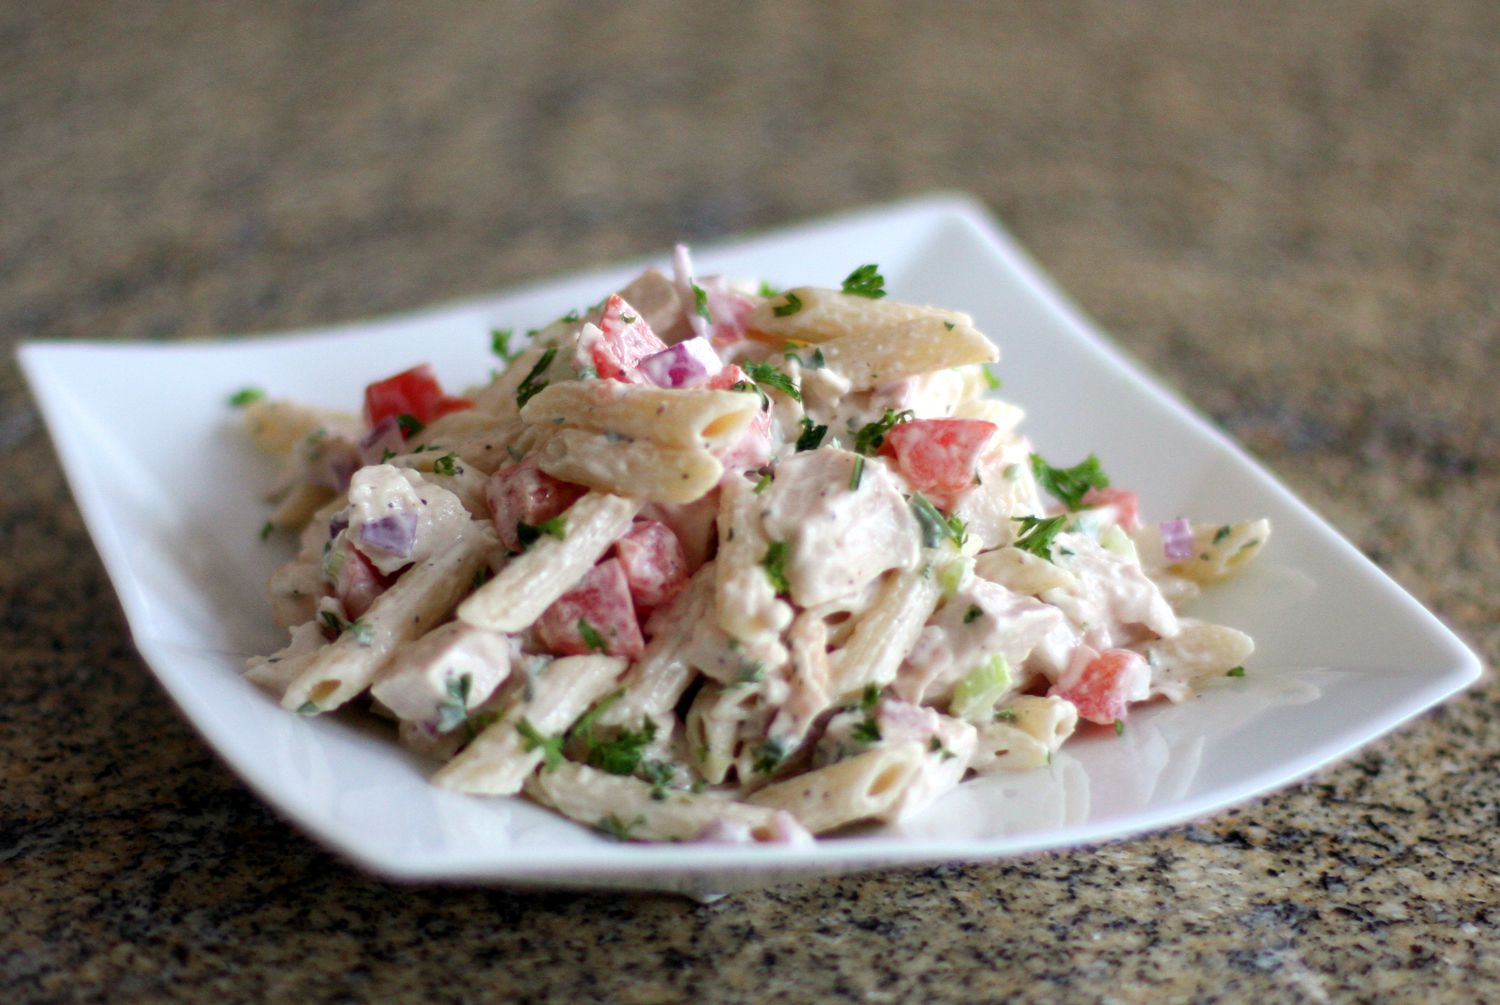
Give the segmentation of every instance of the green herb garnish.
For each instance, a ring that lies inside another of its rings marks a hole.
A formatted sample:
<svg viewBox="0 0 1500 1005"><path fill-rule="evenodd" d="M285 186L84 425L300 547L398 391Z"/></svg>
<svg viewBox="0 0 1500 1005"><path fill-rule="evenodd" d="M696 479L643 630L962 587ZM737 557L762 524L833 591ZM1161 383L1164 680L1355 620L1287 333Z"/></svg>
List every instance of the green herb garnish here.
<svg viewBox="0 0 1500 1005"><path fill-rule="evenodd" d="M577 629L582 640L589 649L596 652L605 652L607 647L605 642L597 630L590 622L583 618L579 618L576 624Z"/></svg>
<svg viewBox="0 0 1500 1005"><path fill-rule="evenodd" d="M765 280L762 280L759 285L758 294L761 298L768 299L775 297L780 293L780 290Z"/></svg>
<svg viewBox="0 0 1500 1005"><path fill-rule="evenodd" d="M771 541L760 563L777 594L784 595L790 593L790 586L785 574L785 566L788 550L787 544L783 541Z"/></svg>
<svg viewBox="0 0 1500 1005"><path fill-rule="evenodd" d="M433 465L433 473L442 476L456 476L460 470L457 463L457 457L455 453L449 452L436 460Z"/></svg>
<svg viewBox="0 0 1500 1005"><path fill-rule="evenodd" d="M1030 516L1013 519L1020 523L1020 531L1014 543L1014 547L1051 561L1051 546L1056 535L1063 530L1067 522L1067 516L1059 515L1048 518L1042 518Z"/></svg>
<svg viewBox="0 0 1500 1005"><path fill-rule="evenodd" d="M440 733L447 733L468 721L468 701L472 684L471 675L463 674L456 679L449 679L445 686L445 700L437 706L438 717L437 728Z"/></svg>
<svg viewBox="0 0 1500 1005"><path fill-rule="evenodd" d="M1243 678L1246 674L1246 669L1242 666L1236 666L1226 672L1226 677Z"/></svg>
<svg viewBox="0 0 1500 1005"><path fill-rule="evenodd" d="M544 736L525 717L515 724L516 730L522 737L524 749L529 752L540 749L544 752L545 770L553 770L561 763L563 756L562 751L564 736Z"/></svg>
<svg viewBox="0 0 1500 1005"><path fill-rule="evenodd" d="M788 755L784 745L780 741L768 738L753 749L752 756L752 766L754 771L760 774L770 775L778 768Z"/></svg>
<svg viewBox="0 0 1500 1005"><path fill-rule="evenodd" d="M547 349L520 384L516 392L516 399L519 407L524 407L528 401L548 385L548 380L537 380L548 368L556 357L557 349L555 346Z"/></svg>
<svg viewBox="0 0 1500 1005"><path fill-rule="evenodd" d="M315 702L310 701L306 701L297 708L297 714L304 716L313 716L319 714L321 710Z"/></svg>
<svg viewBox="0 0 1500 1005"><path fill-rule="evenodd" d="M998 390L1002 388L1002 383L1000 379L994 375L988 367L982 365L980 369L981 374L988 388L992 390Z"/></svg>
<svg viewBox="0 0 1500 1005"><path fill-rule="evenodd" d="M826 435L828 427L824 425L814 425L811 419L804 416L801 420L801 433L796 442L795 448L796 452L817 449Z"/></svg>
<svg viewBox="0 0 1500 1005"><path fill-rule="evenodd" d="M1232 534L1232 527L1227 525L1219 527L1212 539L1212 544L1217 545Z"/></svg>
<svg viewBox="0 0 1500 1005"><path fill-rule="evenodd" d="M630 832L634 829L645 824L647 820L642 816L638 816L627 824L616 815L612 813L599 821L596 825L596 829L617 841L626 841L630 839Z"/></svg>
<svg viewBox="0 0 1500 1005"><path fill-rule="evenodd" d="M857 491L861 483L865 464L865 457L859 454L855 459L853 470L850 481L849 487L851 491Z"/></svg>
<svg viewBox="0 0 1500 1005"><path fill-rule="evenodd" d="M800 402L802 398L800 390L788 375L778 370L768 362L746 362L740 365L748 376L758 385L770 386L796 401Z"/></svg>
<svg viewBox="0 0 1500 1005"><path fill-rule="evenodd" d="M510 340L513 334L513 330L508 328L504 329L491 329L491 347L493 353L509 366L519 354L519 350L514 351L510 350Z"/></svg>
<svg viewBox="0 0 1500 1005"><path fill-rule="evenodd" d="M980 607L976 605L970 605L966 611L962 620L965 625L969 624L981 617L983 613Z"/></svg>
<svg viewBox="0 0 1500 1005"><path fill-rule="evenodd" d="M374 639L374 632L371 626L360 618L348 626L350 634L359 646L368 646L372 644Z"/></svg>
<svg viewBox="0 0 1500 1005"><path fill-rule="evenodd" d="M692 283L696 313L707 322L712 323L712 318L710 314L708 303L708 297L706 291L696 283Z"/></svg>
<svg viewBox="0 0 1500 1005"><path fill-rule="evenodd" d="M1123 720L1116 719L1114 722L1113 728L1116 736L1122 736L1125 729L1125 725Z"/></svg>
<svg viewBox="0 0 1500 1005"><path fill-rule="evenodd" d="M611 740L600 742L589 741L584 760L591 766L618 775L633 774L640 763L644 750L656 737L657 729L655 721L648 717L643 720L642 729L638 731L624 730Z"/></svg>
<svg viewBox="0 0 1500 1005"><path fill-rule="evenodd" d="M946 517L918 491L911 496L910 505L921 529L924 546L930 548L938 546L945 537L952 540L956 547L962 547L967 537L966 523L956 516Z"/></svg>
<svg viewBox="0 0 1500 1005"><path fill-rule="evenodd" d="M914 418L914 414L910 409L897 412L887 407L880 419L866 424L855 433L854 450L858 453L868 455L874 454L883 444L887 435L895 426Z"/></svg>
<svg viewBox="0 0 1500 1005"><path fill-rule="evenodd" d="M799 297L795 293L789 292L785 295L785 303L773 307L773 314L777 317L784 317L792 315L800 311L803 305Z"/></svg>
<svg viewBox="0 0 1500 1005"><path fill-rule="evenodd" d="M885 297L884 280L875 264L866 264L857 268L846 277L841 286L843 293L874 299Z"/></svg>
<svg viewBox="0 0 1500 1005"><path fill-rule="evenodd" d="M243 408L265 397L265 392L259 388L245 387L235 392L227 398L227 403L233 408Z"/></svg>
<svg viewBox="0 0 1500 1005"><path fill-rule="evenodd" d="M403 437L413 436L421 432L426 428L425 424L409 413L402 413L396 416L396 421Z"/></svg>
<svg viewBox="0 0 1500 1005"><path fill-rule="evenodd" d="M268 520L263 523L259 533L259 539L262 541L268 540L275 528L272 521Z"/></svg>
<svg viewBox="0 0 1500 1005"><path fill-rule="evenodd" d="M544 534L551 536L560 541L566 539L566 514L561 514L536 525L528 524L522 521L517 521L516 529L517 537L523 548L527 548L534 543Z"/></svg>
<svg viewBox="0 0 1500 1005"><path fill-rule="evenodd" d="M773 479L771 474L767 473L760 476L753 489L754 495L761 495L771 484Z"/></svg>
<svg viewBox="0 0 1500 1005"><path fill-rule="evenodd" d="M804 359L796 352L789 348L782 354L788 361L795 361L804 369L816 370L825 368L827 364L823 351L821 347L815 347L809 361ZM795 346L792 342L787 346Z"/></svg>
<svg viewBox="0 0 1500 1005"><path fill-rule="evenodd" d="M873 716L868 716L852 728L851 735L856 741L866 744L874 744L880 742L882 738L877 721Z"/></svg>
<svg viewBox="0 0 1500 1005"><path fill-rule="evenodd" d="M1057 468L1050 465L1038 454L1032 454L1030 458L1033 471L1041 487L1064 504L1069 511L1077 511L1081 506L1083 496L1091 489L1104 489L1111 483L1102 470L1098 458L1091 454L1082 462L1070 468Z"/></svg>

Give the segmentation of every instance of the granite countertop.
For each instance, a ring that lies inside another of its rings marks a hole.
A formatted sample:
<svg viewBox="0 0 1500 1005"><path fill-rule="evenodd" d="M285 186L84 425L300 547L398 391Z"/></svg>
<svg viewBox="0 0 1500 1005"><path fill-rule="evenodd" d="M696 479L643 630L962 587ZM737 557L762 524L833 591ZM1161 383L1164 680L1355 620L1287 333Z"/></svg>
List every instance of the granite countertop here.
<svg viewBox="0 0 1500 1005"><path fill-rule="evenodd" d="M1241 808L1135 840L999 863L809 881L702 905L674 897L525 894L493 889L397 886L362 875L279 820L225 770L175 711L136 654L11 354L19 339L171 339L347 320L500 288L546 274L938 188L980 197L1119 343L1208 413L1493 663L1500 652L1500 299L1500 8L1483 1L1247 5L1067 2L978 13L978 5L756 3L727 18L708 5L580 3L404 5L8 4L0 13L0 340L0 918L0 1000L615 1001L1444 1001L1500 998L1500 739L1492 679L1302 783Z"/></svg>

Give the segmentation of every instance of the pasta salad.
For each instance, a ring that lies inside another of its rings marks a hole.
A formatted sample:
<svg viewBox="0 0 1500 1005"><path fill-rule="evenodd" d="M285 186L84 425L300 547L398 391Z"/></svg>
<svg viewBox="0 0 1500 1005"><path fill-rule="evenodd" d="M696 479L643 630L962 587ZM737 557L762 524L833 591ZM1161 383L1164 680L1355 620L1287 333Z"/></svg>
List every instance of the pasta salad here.
<svg viewBox="0 0 1500 1005"><path fill-rule="evenodd" d="M900 821L972 775L1040 768L1078 730L1121 731L1138 702L1186 699L1205 678L1240 675L1254 645L1244 633L1177 613L1204 585L1236 573L1266 544L1268 522L1143 522L1135 493L1112 484L1094 455L1070 466L1048 463L1020 431L1021 409L994 396L997 350L962 312L890 301L876 265L857 267L838 289L746 287L695 273L687 248L677 248L669 275L652 268L587 311L570 313L519 342L508 330L491 333L498 365L488 382L455 397L422 365L368 385L361 416L240 392L251 440L283 461L264 533L295 532L299 551L269 581L272 614L290 637L281 651L251 660L245 675L309 717L363 702L395 723L400 742L439 764L433 782L464 794L525 796L621 840L799 842L864 821Z"/></svg>

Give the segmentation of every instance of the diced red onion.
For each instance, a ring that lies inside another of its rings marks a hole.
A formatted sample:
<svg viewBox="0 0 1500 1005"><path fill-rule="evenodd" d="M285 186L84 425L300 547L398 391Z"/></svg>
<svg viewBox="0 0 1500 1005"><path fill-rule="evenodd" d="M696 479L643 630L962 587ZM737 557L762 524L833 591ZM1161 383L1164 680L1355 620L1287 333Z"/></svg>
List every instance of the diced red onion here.
<svg viewBox="0 0 1500 1005"><path fill-rule="evenodd" d="M695 337L673 345L640 361L637 368L654 384L660 387L676 389L697 387L722 369L722 363L708 340L701 337Z"/></svg>
<svg viewBox="0 0 1500 1005"><path fill-rule="evenodd" d="M359 445L362 457L366 464L376 464L383 463L387 453L398 454L405 452L404 439L398 422L395 417L387 417L375 425L360 441Z"/></svg>
<svg viewBox="0 0 1500 1005"><path fill-rule="evenodd" d="M329 523L329 539L334 538L349 525L349 519L347 513L341 512L333 517Z"/></svg>
<svg viewBox="0 0 1500 1005"><path fill-rule="evenodd" d="M1186 518L1160 522L1163 553L1164 557L1170 560L1178 560L1191 558L1195 550L1194 538L1190 522Z"/></svg>
<svg viewBox="0 0 1500 1005"><path fill-rule="evenodd" d="M358 540L361 545L377 549L397 557L410 557L415 547L418 518L417 513L408 511L388 515L361 525L358 531Z"/></svg>

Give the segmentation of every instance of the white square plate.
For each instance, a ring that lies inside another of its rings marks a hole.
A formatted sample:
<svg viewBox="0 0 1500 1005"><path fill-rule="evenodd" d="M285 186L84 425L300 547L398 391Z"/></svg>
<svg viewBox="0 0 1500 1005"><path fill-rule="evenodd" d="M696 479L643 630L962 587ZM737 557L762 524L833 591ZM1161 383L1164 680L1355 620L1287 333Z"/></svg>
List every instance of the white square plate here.
<svg viewBox="0 0 1500 1005"><path fill-rule="evenodd" d="M638 271L643 262L598 270L490 298L367 323L267 337L166 345L29 344L20 353L80 508L123 604L137 647L165 688L213 748L267 801L326 845L374 872L400 879L501 882L512 885L660 889L704 896L802 875L937 861L980 860L1118 837L1193 818L1292 781L1362 745L1478 678L1480 662L1457 638L1241 451L1122 356L1060 295L979 206L962 198L936 196L696 250L700 271L833 286L856 264L879 262L893 298L963 309L1001 346L1005 396L1028 410L1027 428L1043 454L1065 464L1097 452L1116 485L1138 489L1147 517L1223 521L1269 515L1275 536L1250 572L1207 596L1195 612L1247 630L1259 644L1245 678L1224 681L1179 707L1160 704L1133 713L1126 733L1077 739L1045 770L966 783L911 822L799 848L619 844L520 800L467 798L429 786L424 765L360 721L291 716L238 675L245 656L278 648L283 639L270 620L262 586L290 546L257 540L270 465L244 441L225 397L243 385L335 407L354 408L365 382L426 360L449 387L478 382L491 368L487 332L493 326L527 328L599 298Z"/></svg>

